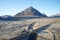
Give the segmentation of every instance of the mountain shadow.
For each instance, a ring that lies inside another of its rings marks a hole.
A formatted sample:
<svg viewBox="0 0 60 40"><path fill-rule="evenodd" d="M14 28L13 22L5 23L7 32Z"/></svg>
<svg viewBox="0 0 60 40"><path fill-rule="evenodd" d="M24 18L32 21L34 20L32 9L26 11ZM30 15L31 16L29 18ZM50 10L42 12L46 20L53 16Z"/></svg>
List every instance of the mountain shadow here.
<svg viewBox="0 0 60 40"><path fill-rule="evenodd" d="M28 30L34 29L33 28L33 27L35 23L34 21L33 23L29 25Z"/></svg>

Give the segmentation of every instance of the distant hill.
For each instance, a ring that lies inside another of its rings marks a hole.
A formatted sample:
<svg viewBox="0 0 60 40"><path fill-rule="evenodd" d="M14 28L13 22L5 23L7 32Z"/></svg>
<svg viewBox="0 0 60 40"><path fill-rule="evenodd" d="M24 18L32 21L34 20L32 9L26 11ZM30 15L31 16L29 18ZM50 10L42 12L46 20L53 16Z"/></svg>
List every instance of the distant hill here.
<svg viewBox="0 0 60 40"><path fill-rule="evenodd" d="M9 18L13 16L8 15L3 15L5 16L1 16L1 18Z"/></svg>
<svg viewBox="0 0 60 40"><path fill-rule="evenodd" d="M56 14L49 17L51 17L60 18L60 13L58 13Z"/></svg>
<svg viewBox="0 0 60 40"><path fill-rule="evenodd" d="M3 15L5 16L0 16L0 20L12 20L14 18L12 16L8 15Z"/></svg>
<svg viewBox="0 0 60 40"><path fill-rule="evenodd" d="M14 17L48 17L46 15L39 12L39 11L32 7L30 7L21 12L17 13Z"/></svg>

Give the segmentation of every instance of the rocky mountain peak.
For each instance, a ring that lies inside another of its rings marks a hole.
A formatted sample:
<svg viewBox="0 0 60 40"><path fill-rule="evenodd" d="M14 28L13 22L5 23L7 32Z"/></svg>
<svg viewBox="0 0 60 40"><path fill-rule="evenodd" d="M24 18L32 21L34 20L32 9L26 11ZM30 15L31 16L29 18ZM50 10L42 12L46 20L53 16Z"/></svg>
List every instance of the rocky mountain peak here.
<svg viewBox="0 0 60 40"><path fill-rule="evenodd" d="M26 9L35 9L31 6L28 8Z"/></svg>
<svg viewBox="0 0 60 40"><path fill-rule="evenodd" d="M16 14L15 17L46 17L48 16L44 15L34 8L32 7L28 7L30 8L27 8L23 11Z"/></svg>

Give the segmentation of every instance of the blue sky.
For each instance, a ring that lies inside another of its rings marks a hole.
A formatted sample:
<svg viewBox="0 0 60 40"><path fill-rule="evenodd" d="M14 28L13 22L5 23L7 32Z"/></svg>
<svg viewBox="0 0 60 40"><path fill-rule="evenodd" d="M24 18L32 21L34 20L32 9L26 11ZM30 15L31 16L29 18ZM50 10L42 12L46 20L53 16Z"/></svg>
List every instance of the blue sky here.
<svg viewBox="0 0 60 40"><path fill-rule="evenodd" d="M40 11L40 12L45 14L49 16L57 13L60 13L60 0L0 0L0 16L5 15L13 15L17 14L17 13L22 11L27 8L31 6Z"/></svg>

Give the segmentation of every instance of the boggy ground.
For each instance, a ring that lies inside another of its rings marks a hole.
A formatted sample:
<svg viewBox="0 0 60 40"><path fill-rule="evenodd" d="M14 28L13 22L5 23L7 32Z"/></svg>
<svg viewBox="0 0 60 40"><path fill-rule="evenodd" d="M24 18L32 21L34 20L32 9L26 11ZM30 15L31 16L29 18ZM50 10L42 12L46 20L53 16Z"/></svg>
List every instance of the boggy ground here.
<svg viewBox="0 0 60 40"><path fill-rule="evenodd" d="M39 18L37 19L31 19L27 20L15 21L0 21L0 40L59 40L60 38L60 18Z"/></svg>

